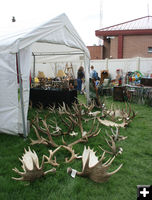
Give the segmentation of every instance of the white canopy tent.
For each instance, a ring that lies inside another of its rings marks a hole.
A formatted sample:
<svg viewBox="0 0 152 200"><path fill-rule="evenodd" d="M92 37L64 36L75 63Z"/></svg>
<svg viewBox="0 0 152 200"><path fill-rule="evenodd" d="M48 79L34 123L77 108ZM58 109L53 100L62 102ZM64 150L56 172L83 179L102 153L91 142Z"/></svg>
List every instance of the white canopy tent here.
<svg viewBox="0 0 152 200"><path fill-rule="evenodd" d="M18 135L19 133L24 134L25 138L27 135L27 117L29 101L29 89L30 91L29 82L30 70L31 68L32 54L36 56L75 55L79 54L84 56L84 61L86 84L86 88L87 98L89 102L89 79L90 57L89 52L87 48L76 31L66 15L63 14L55 18L42 25L30 30L11 35L0 37L0 69L1 73L0 86L0 95L1 93L0 102L0 132L14 135ZM17 76L19 76L20 94L20 99L18 96L18 85Z"/></svg>

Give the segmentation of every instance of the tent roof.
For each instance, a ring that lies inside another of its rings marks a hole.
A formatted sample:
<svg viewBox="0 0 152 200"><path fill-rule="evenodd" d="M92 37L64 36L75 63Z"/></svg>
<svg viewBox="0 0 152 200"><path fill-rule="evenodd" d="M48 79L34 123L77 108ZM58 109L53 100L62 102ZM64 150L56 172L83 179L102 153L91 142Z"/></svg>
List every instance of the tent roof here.
<svg viewBox="0 0 152 200"><path fill-rule="evenodd" d="M90 58L89 51L83 42L75 29L66 15L67 14L61 14L55 18L35 28L28 29L24 31L20 31L14 34L10 34L6 36L1 36L0 39L0 53L4 52L11 53L15 53L24 48L32 44L32 52L35 54L57 54L63 53L68 54L71 52L74 54L80 53L84 53L86 54L88 58Z"/></svg>

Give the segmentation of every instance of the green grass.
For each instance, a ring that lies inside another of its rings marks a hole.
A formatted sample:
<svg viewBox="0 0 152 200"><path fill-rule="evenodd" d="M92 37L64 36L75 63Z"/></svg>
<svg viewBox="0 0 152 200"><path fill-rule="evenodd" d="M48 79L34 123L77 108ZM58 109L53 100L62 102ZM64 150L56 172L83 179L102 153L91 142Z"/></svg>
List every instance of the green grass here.
<svg viewBox="0 0 152 200"><path fill-rule="evenodd" d="M135 200L137 193L137 185L148 185L152 184L152 128L151 124L152 118L152 108L147 106L131 104L133 109L138 112L137 116L133 120L126 129L121 129L120 134L128 137L125 141L121 141L119 144L123 149L123 154L116 157L109 171L115 170L123 162L123 166L120 171L111 177L107 183L95 183L89 179L76 176L75 180L68 175L66 171L69 166L81 172L81 160L75 160L68 164L64 164L64 158L71 155L66 150L62 149L56 154L57 160L60 164L60 166L56 168L56 174L48 174L43 178L39 179L32 183L22 182L12 180L11 177L19 177L16 173L11 170L15 167L22 171L21 167L21 163L18 158L21 157L24 151L30 144L29 137L25 140L21 137L14 136L3 134L0 135L0 199L9 200L18 200L22 199L29 200L83 200L92 200ZM105 130L111 131L109 127L100 126L102 132L96 137L90 138L88 143L86 145L98 151L96 155L101 156L101 151L98 146L101 145L105 148L107 148L104 140ZM44 154L48 156L48 148L43 145L35 145L30 147L37 152L41 164L42 155ZM84 144L82 143L74 146L75 152L83 153ZM36 108L29 111L29 119L33 119ZM36 138L32 127L29 136L30 138ZM106 101L108 106L113 102L112 99L108 97ZM89 130L91 126L91 122L85 125L85 129ZM48 164L45 164L45 171L53 167ZM65 140L69 143L74 140L66 136ZM79 98L81 102L86 102L82 94ZM61 144L61 138L55 138L56 143ZM124 106L123 102L114 102L117 105ZM43 117L47 111L45 110L39 114ZM52 114L52 118L57 116Z"/></svg>

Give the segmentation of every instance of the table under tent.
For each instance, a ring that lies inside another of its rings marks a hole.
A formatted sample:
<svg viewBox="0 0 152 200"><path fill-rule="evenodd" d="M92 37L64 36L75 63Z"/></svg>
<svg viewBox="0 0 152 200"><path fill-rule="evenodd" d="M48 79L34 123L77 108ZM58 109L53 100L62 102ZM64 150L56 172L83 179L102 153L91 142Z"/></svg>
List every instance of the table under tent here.
<svg viewBox="0 0 152 200"><path fill-rule="evenodd" d="M41 45L41 51L37 50L39 44L35 43L32 47L32 55L31 80L30 99L32 107L39 107L39 105L44 107L53 106L57 107L63 104L63 101L67 105L71 107L73 103L77 101L77 72L79 67L84 65L84 53L76 52L75 50L66 52L64 51L65 47L61 46L59 50L54 43L51 46L52 50L46 51L48 47Z"/></svg>
<svg viewBox="0 0 152 200"><path fill-rule="evenodd" d="M89 79L90 57L89 52L87 48L76 31L66 15L63 14L35 28L29 30L6 36L0 38L0 70L1 72L0 89L1 96L0 101L0 133L5 133L14 135L23 134L25 138L28 134L27 121L27 116L29 104L29 100L30 82L29 78L31 69L32 55L39 55L44 56L48 55L55 56L62 54L70 55L78 55L83 56L84 60L85 79L87 98L89 102ZM20 96L18 95L18 91L20 91Z"/></svg>

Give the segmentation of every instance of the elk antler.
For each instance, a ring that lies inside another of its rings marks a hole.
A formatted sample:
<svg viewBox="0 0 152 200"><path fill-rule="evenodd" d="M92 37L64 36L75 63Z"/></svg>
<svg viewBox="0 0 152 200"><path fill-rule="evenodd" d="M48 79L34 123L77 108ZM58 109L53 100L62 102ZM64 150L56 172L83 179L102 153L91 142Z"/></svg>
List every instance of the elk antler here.
<svg viewBox="0 0 152 200"><path fill-rule="evenodd" d="M40 130L48 136L48 139L46 139L39 135L37 128L33 125L31 126L33 127L35 132L38 139L39 140L36 140L30 139L32 143L31 143L32 145L37 144L44 144L48 146L49 145L51 145L53 147L58 147L58 146L53 140L51 134L47 125L46 120L42 120L43 126L44 124L45 129L44 129L38 125L37 126L39 130Z"/></svg>
<svg viewBox="0 0 152 200"><path fill-rule="evenodd" d="M78 159L82 157L77 155L79 154L75 154L74 149L73 151L72 147L68 146L64 146L64 144L62 147L69 151L71 154L71 155L70 159L66 158L65 157L65 162L68 163L72 161L74 159Z"/></svg>
<svg viewBox="0 0 152 200"><path fill-rule="evenodd" d="M48 145L48 140L39 135L39 134L36 127L33 125L32 126L33 128L38 139L39 140L34 140L30 138L31 142L31 145L40 144Z"/></svg>
<svg viewBox="0 0 152 200"><path fill-rule="evenodd" d="M112 155L118 156L117 155L122 153L123 149L121 147L117 148L116 145L115 141L113 140L112 136L107 135L110 139L110 141L109 141L105 138L106 143L107 143L111 150L111 152L108 151L103 149L103 148L99 146L103 151Z"/></svg>
<svg viewBox="0 0 152 200"><path fill-rule="evenodd" d="M127 136L123 136L119 134L119 128L116 127L116 131L114 133L114 131L111 127L112 137L115 142L118 141L124 140L128 137ZM107 135L108 135L108 134L107 133Z"/></svg>
<svg viewBox="0 0 152 200"><path fill-rule="evenodd" d="M104 117L109 116L113 122L114 121L119 120L128 121L128 122L136 116L136 112L135 114L134 110L131 109L131 107L130 103L128 107L126 102L125 104L125 109L116 108L115 109L114 104L112 104L110 109L103 109L103 112L102 113ZM129 110L128 108L129 106Z"/></svg>
<svg viewBox="0 0 152 200"><path fill-rule="evenodd" d="M108 181L109 178L114 174L119 171L119 170L122 166L122 163L115 171L108 173L107 171L111 165L115 158L115 156L107 161L107 162L103 164L102 162L104 158L105 152L102 155L102 156L98 162L98 157L94 154L97 152L95 152L88 147L88 149L87 150L85 146L82 156L82 172L75 171L78 176L87 177L96 182L100 182L100 183ZM73 172L73 170L72 168L68 168L67 171L69 173Z"/></svg>
<svg viewBox="0 0 152 200"><path fill-rule="evenodd" d="M82 143L86 142L84 143L88 142L88 138L94 137L98 135L100 133L101 129L99 129L99 122L97 125L95 130L93 131L95 124L95 120L94 118L93 125L92 124L91 128L88 132L84 131L83 132L81 136L82 137L76 140L70 144L66 145L68 144L64 141L64 138L62 138L62 141L65 146L67 146L71 147L76 144L81 143Z"/></svg>
<svg viewBox="0 0 152 200"><path fill-rule="evenodd" d="M62 147L61 146L57 147L54 151L50 150L49 149L49 154L50 154L48 158L46 155L42 155L44 156L42 157L48 161L44 163L48 163L54 166L59 166L59 165L56 161L56 156L53 161L53 158L54 154Z"/></svg>
<svg viewBox="0 0 152 200"><path fill-rule="evenodd" d="M91 112L95 106L95 102L93 101L91 101L90 105L82 104L84 103L80 104L80 106L85 108L85 109L84 113L87 114Z"/></svg>
<svg viewBox="0 0 152 200"><path fill-rule="evenodd" d="M41 166L39 166L39 162L38 157L35 151L33 149L33 153L30 148L29 146L28 151L25 149L24 148L25 152L22 157L22 159L18 159L22 162L23 165L22 166L23 172L21 172L16 168L13 169L13 171L14 171L21 176L20 178L16 178L12 177L12 179L16 180L25 181L34 181L34 180L43 176L50 172L55 172L56 170L57 169L53 168L52 169L45 172L43 170L44 165L44 161L42 158L42 162Z"/></svg>

